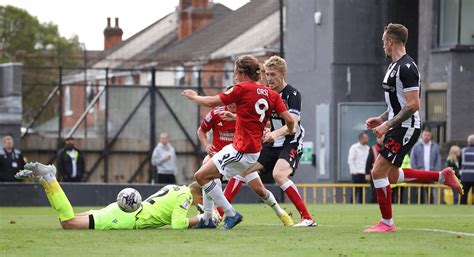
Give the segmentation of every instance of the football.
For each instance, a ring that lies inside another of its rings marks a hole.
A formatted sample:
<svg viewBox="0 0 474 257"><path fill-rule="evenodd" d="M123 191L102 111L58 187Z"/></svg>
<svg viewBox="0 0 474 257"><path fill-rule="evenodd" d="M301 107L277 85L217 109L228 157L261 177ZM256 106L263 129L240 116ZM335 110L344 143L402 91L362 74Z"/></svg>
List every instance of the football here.
<svg viewBox="0 0 474 257"><path fill-rule="evenodd" d="M121 210L125 212L133 212L139 209L141 205L142 201L142 197L138 191L132 188L125 188L118 193L117 198L117 203Z"/></svg>

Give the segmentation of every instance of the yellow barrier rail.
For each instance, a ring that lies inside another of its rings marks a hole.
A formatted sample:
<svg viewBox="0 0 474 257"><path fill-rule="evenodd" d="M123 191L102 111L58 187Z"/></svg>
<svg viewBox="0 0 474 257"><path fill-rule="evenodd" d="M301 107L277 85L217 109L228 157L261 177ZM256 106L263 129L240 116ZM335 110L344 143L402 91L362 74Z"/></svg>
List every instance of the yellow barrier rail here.
<svg viewBox="0 0 474 257"><path fill-rule="evenodd" d="M356 188L362 188L362 205L367 203L366 197L368 193L376 194L372 192L370 184L356 184L342 183L340 184L297 184L297 186L303 194L303 200L307 203L321 203L326 204L328 203L357 204L356 193ZM434 198L433 204L439 205L445 203L452 204L454 197L450 188L444 185L436 184L411 184L404 183L402 184L396 184L392 185L392 195L397 195L394 204L400 204L405 203L409 205L412 204L422 204L421 191L426 188L426 204L431 204L431 199ZM417 189L417 198L415 203L412 203L411 195L413 188ZM401 200L404 189L407 190L406 195L406 201L402 202ZM460 197L459 195L457 203L453 204L459 204L461 195ZM473 201L468 199L468 203ZM432 190L434 195L431 194Z"/></svg>

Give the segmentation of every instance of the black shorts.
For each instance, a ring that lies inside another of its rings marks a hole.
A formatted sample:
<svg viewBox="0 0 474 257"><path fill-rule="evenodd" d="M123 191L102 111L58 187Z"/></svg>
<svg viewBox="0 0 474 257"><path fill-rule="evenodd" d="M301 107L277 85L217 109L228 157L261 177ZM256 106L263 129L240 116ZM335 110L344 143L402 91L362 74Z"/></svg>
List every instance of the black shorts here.
<svg viewBox="0 0 474 257"><path fill-rule="evenodd" d="M415 144L418 140L421 132L421 130L416 128L408 128L398 127L390 130L385 136L384 142L382 147L379 152L385 159L389 161L394 165L398 167L402 165L405 155L409 153L411 149Z"/></svg>
<svg viewBox="0 0 474 257"><path fill-rule="evenodd" d="M263 145L263 147L258 159L258 162L265 168L260 172L265 173L269 173L271 174L278 159L284 159L289 163L293 170L290 176L294 176L293 175L298 166L299 160L303 152L298 148L299 144L297 143L293 143L291 144L285 144L281 147L272 147L271 144L267 144Z"/></svg>

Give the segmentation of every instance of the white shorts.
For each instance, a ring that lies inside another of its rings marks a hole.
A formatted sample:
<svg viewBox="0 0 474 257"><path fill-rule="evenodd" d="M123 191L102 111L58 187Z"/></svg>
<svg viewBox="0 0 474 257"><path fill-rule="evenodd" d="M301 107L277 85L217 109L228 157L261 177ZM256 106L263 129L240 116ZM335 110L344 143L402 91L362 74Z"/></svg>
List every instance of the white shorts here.
<svg viewBox="0 0 474 257"><path fill-rule="evenodd" d="M213 162L219 171L222 175L224 180L228 180L234 176L239 174L257 162L260 152L256 153L243 153L239 152L233 148L232 144L230 144L225 146L222 150L215 154L212 158Z"/></svg>

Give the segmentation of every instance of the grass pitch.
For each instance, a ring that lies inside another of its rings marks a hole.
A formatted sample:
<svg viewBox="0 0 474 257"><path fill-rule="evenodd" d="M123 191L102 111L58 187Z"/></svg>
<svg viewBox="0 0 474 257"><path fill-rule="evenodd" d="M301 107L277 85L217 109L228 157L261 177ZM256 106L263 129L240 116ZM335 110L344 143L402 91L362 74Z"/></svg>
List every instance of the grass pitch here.
<svg viewBox="0 0 474 257"><path fill-rule="evenodd" d="M65 231L61 229L53 210L45 207L25 208L0 208L0 256L182 256L369 256L474 256L474 206L394 206L395 221L399 229L396 233L382 234L366 234L361 231L368 225L373 225L379 218L378 205L309 205L310 211L321 226L313 228L301 228L283 227L270 208L264 205L235 205L244 216L244 221L232 230L188 230L178 231L167 228L151 230L116 231ZM289 211L297 214L293 206L285 205ZM76 212L85 211L91 208L75 208Z"/></svg>

